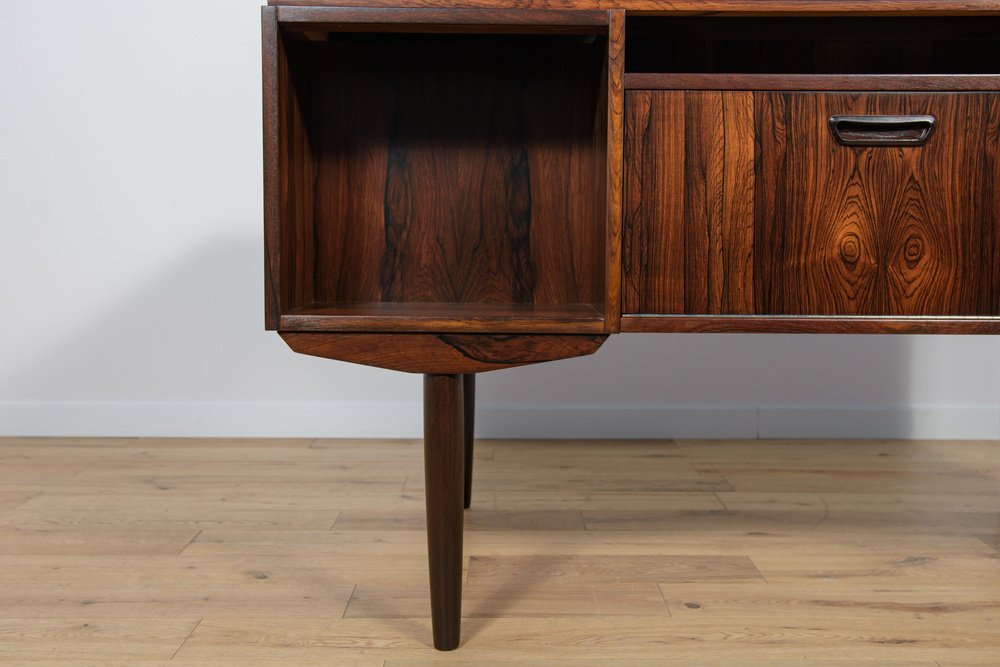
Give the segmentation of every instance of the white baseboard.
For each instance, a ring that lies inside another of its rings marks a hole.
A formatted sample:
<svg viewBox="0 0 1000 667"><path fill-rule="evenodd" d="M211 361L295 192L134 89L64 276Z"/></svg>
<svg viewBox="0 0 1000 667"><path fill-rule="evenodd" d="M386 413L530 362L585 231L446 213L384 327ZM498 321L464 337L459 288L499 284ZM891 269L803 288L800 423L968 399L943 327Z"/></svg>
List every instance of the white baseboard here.
<svg viewBox="0 0 1000 667"><path fill-rule="evenodd" d="M189 437L419 437L422 426L422 407L417 404L355 405L289 404L80 403L0 403L0 435L50 436Z"/></svg>
<svg viewBox="0 0 1000 667"><path fill-rule="evenodd" d="M757 433L757 408L753 406L730 405L722 406L638 406L634 407L592 405L578 406L487 407L477 413L477 436L481 431L482 437L531 438L732 438L755 438Z"/></svg>
<svg viewBox="0 0 1000 667"><path fill-rule="evenodd" d="M923 405L919 406L822 406L816 407L784 406L761 406L759 410L759 438L819 438L856 439L860 438L945 439L1000 439L1000 410L999 406Z"/></svg>
<svg viewBox="0 0 1000 667"><path fill-rule="evenodd" d="M726 405L694 406L541 405L523 407L486 404L477 411L477 436L491 438L805 438L1000 439L1000 405L853 406L833 405L808 406ZM0 436L293 437L420 437L422 430L422 408L418 403L373 405L114 403L28 403L0 402Z"/></svg>

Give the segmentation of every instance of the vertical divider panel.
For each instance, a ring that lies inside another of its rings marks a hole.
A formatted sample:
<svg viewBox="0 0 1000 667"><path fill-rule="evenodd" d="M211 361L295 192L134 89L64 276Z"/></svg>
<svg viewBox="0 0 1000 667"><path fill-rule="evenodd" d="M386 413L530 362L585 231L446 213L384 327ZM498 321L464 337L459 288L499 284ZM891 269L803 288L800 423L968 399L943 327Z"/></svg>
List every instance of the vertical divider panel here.
<svg viewBox="0 0 1000 667"><path fill-rule="evenodd" d="M265 330L277 330L279 326L280 310L279 305L280 247L279 202L278 193L280 174L279 168L278 91L278 42L277 11L275 7L261 7L262 29L263 127L264 225Z"/></svg>
<svg viewBox="0 0 1000 667"><path fill-rule="evenodd" d="M624 107L625 11L620 9L609 10L607 106L608 110L607 153L607 246L605 250L607 261L607 301L605 307L605 330L609 332L620 332L622 304L622 204L624 141Z"/></svg>
<svg viewBox="0 0 1000 667"><path fill-rule="evenodd" d="M309 68L302 66L306 58L299 42L288 40L279 32L278 40L279 106L279 177L282 257L280 298L282 312L310 304L316 299L317 266L316 229L316 168L310 126L313 100L302 92L313 85Z"/></svg>

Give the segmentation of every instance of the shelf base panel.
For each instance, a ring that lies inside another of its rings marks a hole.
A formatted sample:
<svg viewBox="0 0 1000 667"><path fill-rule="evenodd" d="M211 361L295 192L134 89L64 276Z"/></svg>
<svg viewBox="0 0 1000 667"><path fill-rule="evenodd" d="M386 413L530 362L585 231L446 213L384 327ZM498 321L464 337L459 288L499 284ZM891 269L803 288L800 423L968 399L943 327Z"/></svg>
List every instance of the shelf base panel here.
<svg viewBox="0 0 1000 667"><path fill-rule="evenodd" d="M304 354L406 372L429 374L470 374L594 354L606 339L607 335L503 335L461 334L347 334L279 332L292 351Z"/></svg>

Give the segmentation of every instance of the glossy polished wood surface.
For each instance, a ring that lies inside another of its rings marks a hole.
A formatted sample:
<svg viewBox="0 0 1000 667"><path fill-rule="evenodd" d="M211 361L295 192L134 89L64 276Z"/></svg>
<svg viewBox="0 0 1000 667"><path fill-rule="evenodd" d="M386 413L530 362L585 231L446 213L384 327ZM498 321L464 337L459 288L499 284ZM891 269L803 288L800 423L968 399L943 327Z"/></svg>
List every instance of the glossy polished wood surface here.
<svg viewBox="0 0 1000 667"><path fill-rule="evenodd" d="M1000 200L996 196L1000 175L1000 95L971 93L942 95L874 94L868 95L775 93L755 96L761 167L756 190L756 245L771 251L754 253L756 299L761 313L900 315L1000 315L1000 267L996 261L1000 247ZM841 114L871 115L930 114L937 119L932 136L923 147L830 149L827 132L817 129L813 120Z"/></svg>
<svg viewBox="0 0 1000 667"><path fill-rule="evenodd" d="M262 82L263 163L264 235L264 271L265 275L264 296L265 327L269 330L278 329L280 314L280 264L281 228L279 222L283 217L281 206L282 197L281 192L282 165L279 157L281 143L283 118L287 112L282 113L282 95L279 84L281 62L279 62L280 40L277 22L277 9L265 6L262 10Z"/></svg>
<svg viewBox="0 0 1000 667"><path fill-rule="evenodd" d="M386 32L476 32L526 34L535 33L558 34L567 29L574 34L590 33L599 34L608 32L608 13L604 11L517 9L506 8L486 9L464 9L452 7L443 9L392 7L388 8L335 6L326 7L312 6L283 6L277 8L279 21L299 29L308 29L312 40L318 30L342 32L356 30Z"/></svg>
<svg viewBox="0 0 1000 667"><path fill-rule="evenodd" d="M292 350L304 354L413 373L432 373L455 374L477 373L530 364L588 355L597 351L606 339L606 335L515 335L437 334L356 334L302 333L282 332L281 336Z"/></svg>
<svg viewBox="0 0 1000 667"><path fill-rule="evenodd" d="M915 15L1000 14L1000 3L996 0L518 0L518 7L522 9L622 9L635 13L709 15L812 15L845 14L869 16L874 15ZM269 5L306 6L372 6L428 8L510 8L511 0L268 0Z"/></svg>
<svg viewBox="0 0 1000 667"><path fill-rule="evenodd" d="M279 318L280 330L299 332L367 332L383 330L413 332L494 333L500 332L585 333L600 333L606 330L603 314L592 304L560 304L556 305L504 304L367 302L358 304L313 304L293 309Z"/></svg>
<svg viewBox="0 0 1000 667"><path fill-rule="evenodd" d="M295 3L265 9L265 111L280 118L266 126L268 326L286 331L342 334L383 332L592 334L624 331L790 331L987 332L1000 306L995 274L995 143L992 94L972 98L955 92L996 90L1000 70L999 25L985 3L866 3L862 8L817 1L803 14L805 3L733 3L738 13L691 16L682 4L644 15L623 5L608 10L498 5L447 9L415 3L393 8ZM814 132L836 108L872 113L901 98L901 109L938 108L955 120L971 113L974 123L936 132L923 151L892 166L892 151L874 149L847 163ZM834 208L851 194L854 167L869 170L859 187L864 256L854 278L839 251L855 249L854 211ZM798 167L839 172L830 184L801 179ZM714 316L800 316L800 320L704 320ZM763 118L768 105L791 108L796 117ZM819 220L806 203L823 201ZM967 152L974 156L971 166L955 160ZM903 193L900 178L917 184Z"/></svg>
<svg viewBox="0 0 1000 667"><path fill-rule="evenodd" d="M463 504L464 510L471 507L475 444L476 383L476 375L472 373L463 374L463 407L464 413L463 418L464 440L464 483Z"/></svg>
<svg viewBox="0 0 1000 667"><path fill-rule="evenodd" d="M629 93L627 160L633 160L627 185L626 312L699 315L950 316L990 316L1000 314L1000 272L995 261L1000 225L1000 207L994 194L1000 178L1000 97L994 94L791 93L769 92L634 92ZM931 138L920 147L847 147L837 144L826 119L838 114L883 115L930 114L938 119Z"/></svg>
<svg viewBox="0 0 1000 667"><path fill-rule="evenodd" d="M924 74L821 74L732 74L710 73L630 73L625 75L625 88L640 90L700 90L713 91L734 90L751 91L758 90L781 91L863 91L867 90L915 92L996 91L1000 88L1000 75L979 74L946 75Z"/></svg>
<svg viewBox="0 0 1000 667"><path fill-rule="evenodd" d="M465 512L463 646L455 655L442 656L432 649L423 507L423 448L417 440L1 439L0 444L0 597L3 607L0 662L41 667L100 665L219 667L268 665L414 667L446 663L464 667L662 665L745 667L994 667L1000 636L1000 474L997 442L603 441L480 441L472 510Z"/></svg>
<svg viewBox="0 0 1000 667"><path fill-rule="evenodd" d="M466 482L464 456L466 448L464 379L462 375L428 374L424 376L424 431L425 497L430 583L430 597L434 647L441 651L453 650L460 645L462 595L464 508Z"/></svg>
<svg viewBox="0 0 1000 667"><path fill-rule="evenodd" d="M606 182L607 229L606 250L607 275L606 296L607 311L606 331L613 333L619 331L621 310L621 240L623 225L623 202L622 179L624 166L621 147L624 135L624 98L625 36L626 25L625 12L621 10L611 10L609 14L608 58L606 95L607 117L607 143L603 157L607 165Z"/></svg>
<svg viewBox="0 0 1000 667"><path fill-rule="evenodd" d="M663 313L684 314L728 313L753 314L754 107L752 94L723 92L668 93L632 91L627 94L626 179L626 219L624 312L629 313Z"/></svg>
<svg viewBox="0 0 1000 667"><path fill-rule="evenodd" d="M423 34L347 33L316 42L309 21L345 19L345 26L367 18L323 9L306 12L301 22L284 24L277 47L279 112L282 118L278 161L281 178L279 218L267 224L280 227L280 265L279 327L286 330L346 330L441 331L444 319L467 329L479 318L487 331L582 333L605 330L611 290L608 261L608 183L608 39L579 17L575 35L427 34L427 26L411 26ZM406 28L407 12L378 10L374 17ZM531 24L515 12L499 13L501 25ZM621 42L617 47L615 95L621 96ZM525 318L517 315L522 308L532 309Z"/></svg>
<svg viewBox="0 0 1000 667"><path fill-rule="evenodd" d="M734 316L712 315L691 316L683 315L627 315L622 318L622 331L632 333L676 332L681 333L752 333L861 334L994 335L1000 334L1000 320L995 317L887 317L865 316L780 316L744 315Z"/></svg>
<svg viewBox="0 0 1000 667"><path fill-rule="evenodd" d="M449 46L422 40L397 44L348 44L319 55L316 105L336 124L319 127L317 210L326 223L317 227L316 263L331 268L317 280L315 298L318 303L388 302L577 304L598 301L591 279L598 274L588 247L573 248L572 239L587 239L595 214L590 194L597 189L589 153L572 150L590 145L596 109L595 53L569 45L557 50L534 42L514 51L483 37ZM375 215L357 208L376 201L382 209ZM341 190L322 186L348 179ZM577 267L576 271L555 272L561 266ZM537 68L538 60L552 67ZM338 63L352 64L346 72Z"/></svg>

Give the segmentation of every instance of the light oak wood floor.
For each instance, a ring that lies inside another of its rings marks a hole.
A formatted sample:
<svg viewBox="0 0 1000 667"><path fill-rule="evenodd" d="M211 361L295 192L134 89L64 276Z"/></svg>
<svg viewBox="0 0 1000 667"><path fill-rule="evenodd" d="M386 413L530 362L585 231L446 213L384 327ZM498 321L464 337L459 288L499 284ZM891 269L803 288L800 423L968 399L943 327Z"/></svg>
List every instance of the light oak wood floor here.
<svg viewBox="0 0 1000 667"><path fill-rule="evenodd" d="M1000 666L1000 442L586 441L483 441L477 444L473 508L467 512L463 647L447 655L431 649L423 509L422 445L415 441L89 439L0 439L0 663L32 665L322 665L370 667L545 665L584 667L596 665L978 667Z"/></svg>

